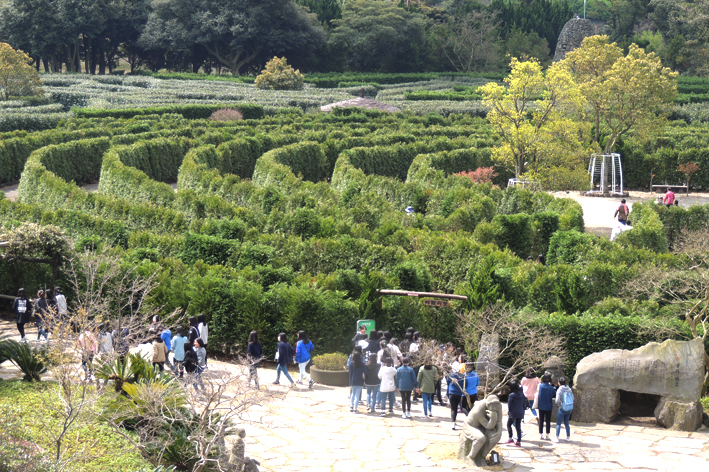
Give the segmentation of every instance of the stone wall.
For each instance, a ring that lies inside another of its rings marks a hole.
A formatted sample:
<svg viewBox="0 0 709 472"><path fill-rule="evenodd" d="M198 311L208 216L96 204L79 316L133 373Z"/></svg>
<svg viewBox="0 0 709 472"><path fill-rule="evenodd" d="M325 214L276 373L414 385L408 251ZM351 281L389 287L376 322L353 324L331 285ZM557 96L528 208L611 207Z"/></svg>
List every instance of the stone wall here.
<svg viewBox="0 0 709 472"><path fill-rule="evenodd" d="M581 46L582 42L585 37L591 36L596 34L596 28L591 20L578 18L571 18L564 26L559 36L554 56L554 62L564 59L567 53Z"/></svg>

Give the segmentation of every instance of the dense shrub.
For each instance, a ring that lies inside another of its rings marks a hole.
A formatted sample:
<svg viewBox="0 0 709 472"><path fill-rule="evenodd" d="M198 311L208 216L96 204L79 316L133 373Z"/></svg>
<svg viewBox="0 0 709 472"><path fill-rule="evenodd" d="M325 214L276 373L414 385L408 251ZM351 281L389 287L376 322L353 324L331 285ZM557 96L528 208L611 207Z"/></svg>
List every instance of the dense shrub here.
<svg viewBox="0 0 709 472"><path fill-rule="evenodd" d="M532 229L529 215L521 213L513 215L497 215L493 220L493 224L495 228L496 244L502 248L509 248L514 254L523 259L527 257L531 254L532 242Z"/></svg>
<svg viewBox="0 0 709 472"><path fill-rule="evenodd" d="M260 89L281 90L302 90L304 76L298 70L294 70L287 62L285 57L282 58L274 57L266 63L264 70L256 77L255 86Z"/></svg>

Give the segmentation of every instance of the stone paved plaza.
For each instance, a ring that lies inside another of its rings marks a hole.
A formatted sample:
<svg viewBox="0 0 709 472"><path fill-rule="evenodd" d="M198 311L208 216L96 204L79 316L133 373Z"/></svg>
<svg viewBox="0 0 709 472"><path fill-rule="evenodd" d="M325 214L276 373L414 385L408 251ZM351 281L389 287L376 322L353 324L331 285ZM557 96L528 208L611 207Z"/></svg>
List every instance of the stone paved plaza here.
<svg viewBox="0 0 709 472"><path fill-rule="evenodd" d="M354 414L349 412L348 389L319 386L310 391L303 385L289 391L285 399L272 405L268 414L262 418L267 424L247 426L247 453L262 460L262 465L268 470L279 471L338 472L383 470L402 471L423 471L479 470L442 457L457 450L459 431L452 431L448 407L434 406L434 419L421 419L422 405L413 404L412 419L403 419L398 415L384 418L364 413ZM503 469L515 471L555 470L614 471L709 471L709 429L693 433L668 431L663 428L615 425L572 425L572 441L556 444L539 440L537 426L529 423L529 414L522 430L527 434L522 441L522 448L498 446L503 456ZM275 371L259 369L263 384L275 380ZM464 416L459 414L459 427Z"/></svg>
<svg viewBox="0 0 709 472"><path fill-rule="evenodd" d="M422 403L414 404L412 410L413 419L402 419L399 414L381 417L364 413L364 405L360 405L360 414L349 412L348 389L316 385L312 390L300 385L293 389L272 385L276 372L272 369L259 369L262 388L275 389L285 393L285 397L261 408L256 408L247 415L254 421L245 425L247 433L247 454L260 460L264 471L316 472L360 472L382 470L401 472L446 472L454 470L481 470L476 468L464 467L454 459L457 448L459 431L452 431L448 407L433 405L434 419L421 419ZM572 441L556 444L539 440L536 424L531 424L529 414L522 430L526 433L521 448L500 445L504 469L514 471L670 471L692 472L709 471L709 432L706 428L694 433L668 431L657 426L591 425L572 424ZM0 378L7 380L21 378L19 371L7 361L0 368ZM229 369L233 366L210 359L210 370ZM1 322L0 334L12 334L10 323ZM464 414L458 415L458 427L462 425ZM298 368L290 368L291 376ZM508 435L503 432L503 443Z"/></svg>

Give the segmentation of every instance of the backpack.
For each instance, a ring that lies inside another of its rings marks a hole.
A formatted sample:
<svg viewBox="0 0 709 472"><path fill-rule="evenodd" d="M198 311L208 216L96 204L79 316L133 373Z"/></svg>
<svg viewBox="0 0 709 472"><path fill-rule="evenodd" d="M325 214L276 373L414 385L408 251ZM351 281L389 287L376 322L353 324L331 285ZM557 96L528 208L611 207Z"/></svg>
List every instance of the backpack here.
<svg viewBox="0 0 709 472"><path fill-rule="evenodd" d="M569 390L563 392L563 396L562 400L561 409L565 411L569 411L573 410L574 406L574 400L573 393Z"/></svg>

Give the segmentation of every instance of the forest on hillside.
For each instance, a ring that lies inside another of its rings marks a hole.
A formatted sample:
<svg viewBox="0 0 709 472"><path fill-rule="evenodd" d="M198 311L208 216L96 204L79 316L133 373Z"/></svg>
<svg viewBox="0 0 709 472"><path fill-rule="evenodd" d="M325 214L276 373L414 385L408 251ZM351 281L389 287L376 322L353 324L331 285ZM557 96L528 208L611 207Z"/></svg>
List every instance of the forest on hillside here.
<svg viewBox="0 0 709 472"><path fill-rule="evenodd" d="M706 48L709 2L664 0L586 0L542 0L346 0L167 0L158 2L149 0L6 0L0 11L0 40L29 54L38 69L47 72L121 73L140 69L215 73L256 74L273 55L285 56L291 64L305 72L419 72L423 71L506 72L510 57L535 57L543 63L551 62L559 33L566 22L577 14L595 20L600 34L605 34L626 49L632 42L659 54L664 64L682 73L706 75L709 55Z"/></svg>

